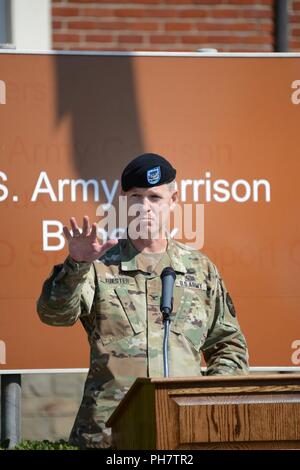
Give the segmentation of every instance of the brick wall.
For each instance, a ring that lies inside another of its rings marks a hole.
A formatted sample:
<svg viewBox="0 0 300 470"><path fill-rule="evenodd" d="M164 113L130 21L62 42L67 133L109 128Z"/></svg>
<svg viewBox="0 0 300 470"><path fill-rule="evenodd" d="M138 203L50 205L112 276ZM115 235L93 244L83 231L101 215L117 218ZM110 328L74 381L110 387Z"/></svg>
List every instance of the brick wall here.
<svg viewBox="0 0 300 470"><path fill-rule="evenodd" d="M273 51L273 0L149 0L134 0L128 1L98 0L52 0L53 31L53 49L78 50L124 50L131 51L136 50L195 51L201 47L211 47L216 48L220 51ZM296 8L300 1L295 1L291 8Z"/></svg>
<svg viewBox="0 0 300 470"><path fill-rule="evenodd" d="M290 0L289 3L289 52L299 52L300 50L300 0Z"/></svg>

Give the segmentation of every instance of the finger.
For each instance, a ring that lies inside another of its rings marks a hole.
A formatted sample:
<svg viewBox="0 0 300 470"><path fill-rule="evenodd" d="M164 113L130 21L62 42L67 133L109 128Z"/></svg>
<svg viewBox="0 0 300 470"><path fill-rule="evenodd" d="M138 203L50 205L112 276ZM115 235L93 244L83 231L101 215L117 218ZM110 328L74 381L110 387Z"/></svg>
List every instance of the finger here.
<svg viewBox="0 0 300 470"><path fill-rule="evenodd" d="M63 232L68 242L69 241L73 238L72 237L71 234L69 230L66 226L63 226Z"/></svg>
<svg viewBox="0 0 300 470"><path fill-rule="evenodd" d="M84 216L83 219L83 232L82 230L83 235L87 236L89 234L90 230L89 218L88 216Z"/></svg>
<svg viewBox="0 0 300 470"><path fill-rule="evenodd" d="M76 236L80 234L79 228L76 221L75 217L71 217L73 218L70 218L70 221L72 229L73 235L77 235Z"/></svg>
<svg viewBox="0 0 300 470"><path fill-rule="evenodd" d="M90 236L93 242L94 241L97 239L97 225L98 224L94 223L92 225Z"/></svg>

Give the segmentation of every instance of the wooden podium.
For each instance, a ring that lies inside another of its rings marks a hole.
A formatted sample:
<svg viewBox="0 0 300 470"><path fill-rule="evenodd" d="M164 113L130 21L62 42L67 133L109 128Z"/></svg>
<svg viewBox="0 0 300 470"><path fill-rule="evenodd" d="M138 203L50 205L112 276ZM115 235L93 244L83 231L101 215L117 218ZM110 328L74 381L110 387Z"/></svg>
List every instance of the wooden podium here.
<svg viewBox="0 0 300 470"><path fill-rule="evenodd" d="M109 419L107 425L112 428L114 449L142 450L231 449L300 449L300 374L278 374L272 375L227 376L172 378L138 378Z"/></svg>

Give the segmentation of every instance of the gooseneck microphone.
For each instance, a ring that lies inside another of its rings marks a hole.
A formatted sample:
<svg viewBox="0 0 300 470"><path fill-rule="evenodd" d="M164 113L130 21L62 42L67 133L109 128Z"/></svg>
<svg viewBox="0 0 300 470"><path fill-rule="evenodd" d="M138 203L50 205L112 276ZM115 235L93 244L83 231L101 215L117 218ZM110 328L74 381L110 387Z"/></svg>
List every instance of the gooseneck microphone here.
<svg viewBox="0 0 300 470"><path fill-rule="evenodd" d="M174 269L170 267L165 267L161 274L162 288L162 292L160 308L163 315L164 321L169 316L172 311L173 307L173 289L176 276Z"/></svg>
<svg viewBox="0 0 300 470"><path fill-rule="evenodd" d="M164 329L163 350L164 372L164 377L169 377L168 358L168 340L169 336L170 316L172 312L173 308L173 291L176 275L174 269L170 267L163 268L161 275L162 287L162 291L160 307L163 317Z"/></svg>

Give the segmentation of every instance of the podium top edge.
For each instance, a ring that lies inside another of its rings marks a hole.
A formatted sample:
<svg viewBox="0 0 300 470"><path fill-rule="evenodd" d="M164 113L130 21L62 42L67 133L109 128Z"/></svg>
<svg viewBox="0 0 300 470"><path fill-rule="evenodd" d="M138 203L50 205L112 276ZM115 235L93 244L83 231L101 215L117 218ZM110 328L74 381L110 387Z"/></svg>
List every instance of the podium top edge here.
<svg viewBox="0 0 300 470"><path fill-rule="evenodd" d="M0 375L12 375L19 374L23 375L30 374L43 374L76 373L88 373L89 369L87 368L68 368L36 369L2 369L0 364ZM300 366L275 366L267 367L269 366L254 367L250 366L250 373L252 377L257 371L261 377L262 373L272 374L285 373L285 374L290 373L294 374L296 373L300 373ZM202 366L201 370L205 373L206 368ZM159 379L158 377L154 379ZM160 379L163 379L161 376Z"/></svg>
<svg viewBox="0 0 300 470"><path fill-rule="evenodd" d="M243 375L220 375L202 376L180 377L170 377L166 378L158 377L143 377L137 378L133 385L136 383L147 384L145 383L158 384L169 384L184 383L189 384L197 382L230 382L250 382L262 380L264 381L271 381L279 379L279 378L283 380L290 379L300 379L300 371L296 371L292 374L290 371L286 372L282 372L274 373L259 373Z"/></svg>
<svg viewBox="0 0 300 470"><path fill-rule="evenodd" d="M39 55L62 56L113 56L136 57L190 57L203 58L201 57L210 58L255 58L300 58L300 52L196 52L183 52L161 51L84 51L67 51L45 50L26 50L4 49L0 49L0 54L23 55Z"/></svg>

